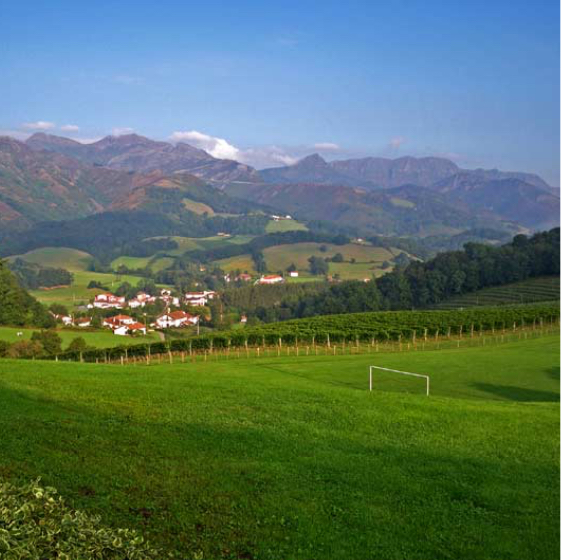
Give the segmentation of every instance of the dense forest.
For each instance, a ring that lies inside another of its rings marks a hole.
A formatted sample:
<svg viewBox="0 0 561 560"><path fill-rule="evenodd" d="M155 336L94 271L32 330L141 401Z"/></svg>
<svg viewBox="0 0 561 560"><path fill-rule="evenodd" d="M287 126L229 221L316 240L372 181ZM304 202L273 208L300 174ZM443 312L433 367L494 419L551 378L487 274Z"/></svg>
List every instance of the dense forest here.
<svg viewBox="0 0 561 560"><path fill-rule="evenodd" d="M32 290L44 287L50 287L66 285L71 285L74 276L68 271L62 268L47 267L26 261L20 258L16 258L8 265L10 269L15 275L22 287L28 290Z"/></svg>
<svg viewBox="0 0 561 560"><path fill-rule="evenodd" d="M3 261L0 260L0 325L13 325L17 326L30 325L42 327L46 327L54 325L54 321L47 309L38 302L21 287L14 275Z"/></svg>
<svg viewBox="0 0 561 560"><path fill-rule="evenodd" d="M559 275L559 227L530 237L518 235L508 244L498 247L474 243L466 243L463 250L444 252L425 262L415 261L396 269L373 282L348 281L332 285L325 291L305 295L297 300L290 298L279 300L276 294L262 305L248 307L247 312L265 322L318 315L347 313L368 311L414 309L430 307L450 297L475 291L484 287L501 285L543 275Z"/></svg>
<svg viewBox="0 0 561 560"><path fill-rule="evenodd" d="M1 256L21 254L36 248L47 246L56 247L70 247L88 252L103 262L108 262L125 253L127 247L149 237L167 236L206 237L216 235L217 231L235 234L264 234L269 218L263 214L247 215L232 217L215 216L211 217L186 211L181 214L181 220L172 219L162 214L143 211L121 211L117 212L105 212L79 219L63 221L40 223L23 232L7 233L2 236Z"/></svg>

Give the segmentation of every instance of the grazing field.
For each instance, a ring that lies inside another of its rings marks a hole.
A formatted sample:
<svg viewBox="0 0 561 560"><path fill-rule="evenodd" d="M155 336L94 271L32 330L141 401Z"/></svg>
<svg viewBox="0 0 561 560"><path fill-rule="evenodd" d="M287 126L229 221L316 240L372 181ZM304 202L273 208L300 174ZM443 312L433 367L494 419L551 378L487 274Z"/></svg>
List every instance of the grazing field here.
<svg viewBox="0 0 561 560"><path fill-rule="evenodd" d="M135 337L115 335L107 329L97 331L80 328L60 328L56 331L62 339L63 351L73 339L79 337L83 337L89 347L103 348L112 347L125 344L128 345L159 341L160 339L157 333L149 333L145 336L135 336ZM0 326L0 340L4 340L10 343L30 339L33 332L39 331L41 329L10 327ZM21 336L16 335L21 332Z"/></svg>
<svg viewBox="0 0 561 560"><path fill-rule="evenodd" d="M253 275L257 275L254 265L255 264L250 254L236 256L218 260L213 262L213 264L219 267L227 273L238 270L242 272L246 272Z"/></svg>
<svg viewBox="0 0 561 560"><path fill-rule="evenodd" d="M293 262L299 270L305 271L309 270L308 259L312 256L324 258L333 256L338 253L342 253L345 263L329 263L331 273L337 272L343 274L345 279L363 279L366 270L370 271L365 277L370 277L375 268L379 269L383 261L391 261L394 257L394 252L386 249L365 244L351 243L343 245L324 244L307 242L305 243L287 244L267 248L263 251L268 269L272 271L285 270ZM350 259L355 259L356 263L351 263ZM319 250L323 246L325 251Z"/></svg>
<svg viewBox="0 0 561 560"><path fill-rule="evenodd" d="M454 309L460 307L499 305L519 303L528 303L544 301L552 301L560 299L560 278L556 276L543 277L533 278L520 282L487 288L471 293L452 298L441 303L436 307L444 309Z"/></svg>
<svg viewBox="0 0 561 560"><path fill-rule="evenodd" d="M154 366L117 366L0 360L0 431L3 435L0 459L0 477L18 482L41 476L44 484L55 485L71 505L101 516L106 525L138 528L154 543L179 552L181 558L312 559L498 559L536 560L558 558L559 522L559 344L555 335L493 347L337 357L264 358ZM366 391L369 364L431 374L431 397L424 396L422 383L389 375L375 377L375 392Z"/></svg>
<svg viewBox="0 0 561 560"><path fill-rule="evenodd" d="M282 220L276 221L271 219L266 226L266 233L276 233L290 231L307 231L308 229L305 225L295 220Z"/></svg>
<svg viewBox="0 0 561 560"><path fill-rule="evenodd" d="M73 249L45 247L18 256L27 261L50 267L58 267L68 269L74 276L72 285L45 289L31 290L30 293L43 304L50 305L54 303L66 305L70 309L76 306L87 304L97 294L103 291L99 289L87 289L88 284L93 280L100 283L110 290L116 289L122 282L128 282L134 286L143 278L132 275L120 275L116 273L107 273L93 272L86 270L93 257L87 253ZM143 267L151 258L121 257L121 263L131 268ZM171 264L171 259L167 260Z"/></svg>
<svg viewBox="0 0 561 560"><path fill-rule="evenodd" d="M30 251L24 254L9 257L10 260L17 257L29 262L48 267L63 268L72 272L77 271L82 271L87 270L88 266L93 258L90 254L76 249L60 247L45 247Z"/></svg>

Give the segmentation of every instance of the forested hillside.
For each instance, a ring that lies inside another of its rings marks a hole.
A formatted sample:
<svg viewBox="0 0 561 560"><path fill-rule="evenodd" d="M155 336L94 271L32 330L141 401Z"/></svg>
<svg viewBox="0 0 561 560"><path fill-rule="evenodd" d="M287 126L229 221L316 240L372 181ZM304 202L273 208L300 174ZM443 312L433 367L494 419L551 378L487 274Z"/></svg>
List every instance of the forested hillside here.
<svg viewBox="0 0 561 560"><path fill-rule="evenodd" d="M30 325L44 327L54 324L53 320L48 313L46 309L22 288L4 262L0 260L0 325Z"/></svg>
<svg viewBox="0 0 561 560"><path fill-rule="evenodd" d="M382 310L395 310L430 307L449 298L490 286L497 286L540 276L559 275L559 227L546 232L539 233L529 238L523 235L516 236L511 243L498 247L468 242L462 251L453 251L442 253L425 262L414 261L369 283L353 281L336 284L320 294L312 294L297 300L284 300L276 304L270 303L251 311L258 318L267 322L282 319L320 315Z"/></svg>

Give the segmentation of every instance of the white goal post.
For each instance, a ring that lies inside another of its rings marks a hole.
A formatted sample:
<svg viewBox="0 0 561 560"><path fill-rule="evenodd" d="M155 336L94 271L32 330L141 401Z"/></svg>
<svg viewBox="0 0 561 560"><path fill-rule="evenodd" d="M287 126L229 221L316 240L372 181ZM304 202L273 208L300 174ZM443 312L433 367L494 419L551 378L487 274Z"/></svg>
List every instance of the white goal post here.
<svg viewBox="0 0 561 560"><path fill-rule="evenodd" d="M429 396L430 388L430 377L427 375L402 371L378 366L370 366L369 371L369 391L373 391L373 371L374 369L386 371L400 374L422 378L426 379L426 396Z"/></svg>

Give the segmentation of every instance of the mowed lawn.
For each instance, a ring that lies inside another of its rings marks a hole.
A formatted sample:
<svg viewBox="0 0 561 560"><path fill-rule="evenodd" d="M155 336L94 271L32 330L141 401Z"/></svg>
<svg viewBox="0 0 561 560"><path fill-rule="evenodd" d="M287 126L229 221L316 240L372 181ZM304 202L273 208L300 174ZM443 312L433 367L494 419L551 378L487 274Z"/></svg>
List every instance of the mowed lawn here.
<svg viewBox="0 0 561 560"><path fill-rule="evenodd" d="M559 347L556 335L497 346L466 349L334 357L266 358L137 367L33 362L0 361L0 477L25 481L41 476L44 484L54 485L72 505L101 515L106 524L138 528L154 542L180 552L184 558L435 560L442 559L550 559L559 557ZM374 393L367 392L368 367L371 363L431 375L432 396L424 397L422 380L376 375Z"/></svg>

